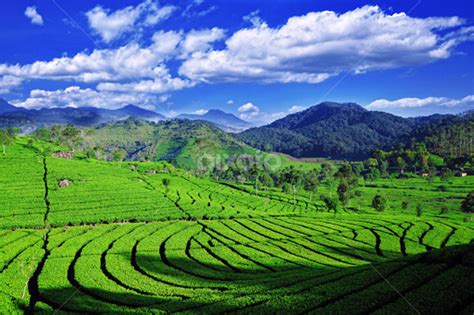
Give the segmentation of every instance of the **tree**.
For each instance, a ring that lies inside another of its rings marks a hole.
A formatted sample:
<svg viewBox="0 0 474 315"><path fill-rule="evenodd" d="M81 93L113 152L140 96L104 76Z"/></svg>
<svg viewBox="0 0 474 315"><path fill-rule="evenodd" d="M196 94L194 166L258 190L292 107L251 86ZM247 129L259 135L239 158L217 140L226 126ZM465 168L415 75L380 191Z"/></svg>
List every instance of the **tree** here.
<svg viewBox="0 0 474 315"><path fill-rule="evenodd" d="M296 192L301 183L302 178L302 174L292 166L290 166L290 167L284 170L281 175L281 180L283 183L287 183L291 186L293 193L294 205L296 205Z"/></svg>
<svg viewBox="0 0 474 315"><path fill-rule="evenodd" d="M421 217L423 212L423 210L421 206L421 205L418 204L416 207L416 215L417 217Z"/></svg>
<svg viewBox="0 0 474 315"><path fill-rule="evenodd" d="M61 134L61 142L66 145L70 147L74 147L80 140L79 137L81 133L81 130L76 127L72 125L67 125L63 130Z"/></svg>
<svg viewBox="0 0 474 315"><path fill-rule="evenodd" d="M169 178L164 178L163 177L162 182L165 187L165 188L167 194L169 190L169 188L171 181Z"/></svg>
<svg viewBox="0 0 474 315"><path fill-rule="evenodd" d="M384 197L380 195L376 195L372 200L372 206L375 210L379 212L383 212L386 209L387 201Z"/></svg>
<svg viewBox="0 0 474 315"><path fill-rule="evenodd" d="M336 177L340 178L342 180L346 180L344 181L349 182L353 176L352 167L349 163L344 163L339 169L336 174Z"/></svg>
<svg viewBox="0 0 474 315"><path fill-rule="evenodd" d="M256 194L257 195L258 195L259 177L261 172L256 164L257 163L254 163L250 170L250 175L254 181L254 186Z"/></svg>
<svg viewBox="0 0 474 315"><path fill-rule="evenodd" d="M286 183L283 183L282 188L282 192L287 193L291 193L291 188L290 184Z"/></svg>
<svg viewBox="0 0 474 315"><path fill-rule="evenodd" d="M397 156L396 163L400 174L403 174L406 168L407 164L405 160L400 156L398 158Z"/></svg>
<svg viewBox="0 0 474 315"><path fill-rule="evenodd" d="M321 166L321 176L320 174L321 180L328 180L332 178L334 174L334 168L333 164L327 163L323 163Z"/></svg>
<svg viewBox="0 0 474 315"><path fill-rule="evenodd" d="M366 180L371 182L375 180L380 178L380 173L379 169L374 167L370 167L368 173L364 175Z"/></svg>
<svg viewBox="0 0 474 315"><path fill-rule="evenodd" d="M379 165L378 160L374 158L369 158L366 163L368 169L369 168L377 168Z"/></svg>
<svg viewBox="0 0 474 315"><path fill-rule="evenodd" d="M462 202L461 206L461 210L464 212L470 213L474 213L474 191L470 191L472 192L469 192L465 199Z"/></svg>
<svg viewBox="0 0 474 315"><path fill-rule="evenodd" d="M261 182L263 186L268 187L273 187L274 185L275 184L273 179L268 172L264 171L260 176L260 182Z"/></svg>
<svg viewBox="0 0 474 315"><path fill-rule="evenodd" d="M430 184L432 184L436 176L436 168L434 167L430 167L429 170L427 179Z"/></svg>
<svg viewBox="0 0 474 315"><path fill-rule="evenodd" d="M441 213L439 213L443 215L448 214L448 207L446 206L442 206L441 209Z"/></svg>
<svg viewBox="0 0 474 315"><path fill-rule="evenodd" d="M309 172L308 172L304 178L304 189L310 193L310 201L312 201L312 197L313 191L315 195L316 195L318 187L318 174L316 173L317 172L313 170Z"/></svg>
<svg viewBox="0 0 474 315"><path fill-rule="evenodd" d="M329 212L334 211L334 215L336 215L337 211L337 204L336 200L330 197L323 195L321 195L321 199L324 203L326 207Z"/></svg>
<svg viewBox="0 0 474 315"><path fill-rule="evenodd" d="M0 130L0 144L2 145L3 149L3 154L6 154L6 147L13 143L14 139L8 130Z"/></svg>
<svg viewBox="0 0 474 315"><path fill-rule="evenodd" d="M445 167L445 168L442 169L441 174L441 180L447 182L453 175L452 169L451 171L450 169Z"/></svg>
<svg viewBox="0 0 474 315"><path fill-rule="evenodd" d="M123 149L118 149L113 152L112 157L115 162L122 162L125 158L127 154L127 152Z"/></svg>
<svg viewBox="0 0 474 315"><path fill-rule="evenodd" d="M385 160L381 160L379 164L379 168L381 176L384 178L388 177L388 169L389 165L387 161Z"/></svg>
<svg viewBox="0 0 474 315"><path fill-rule="evenodd" d="M344 208L345 208L350 197L350 188L346 181L341 181L337 189L337 193L339 198L339 200Z"/></svg>

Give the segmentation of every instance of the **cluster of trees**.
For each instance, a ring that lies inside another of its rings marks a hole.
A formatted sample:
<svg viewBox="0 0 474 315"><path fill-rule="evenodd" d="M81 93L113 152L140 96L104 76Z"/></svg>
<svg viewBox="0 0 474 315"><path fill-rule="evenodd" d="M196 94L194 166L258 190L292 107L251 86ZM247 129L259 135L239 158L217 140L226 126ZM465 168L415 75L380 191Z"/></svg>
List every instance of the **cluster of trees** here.
<svg viewBox="0 0 474 315"><path fill-rule="evenodd" d="M55 125L50 127L38 129L35 134L35 137L39 139L47 142L51 142L58 145L65 145L71 148L77 147L80 143L82 138L81 136L82 134L81 130L73 125L68 125L64 126L60 125Z"/></svg>
<svg viewBox="0 0 474 315"><path fill-rule="evenodd" d="M273 172L268 168L255 163L248 165L238 165L234 163L224 169L216 165L211 173L213 179L231 181L241 183L248 182L252 182L257 194L259 189L264 188L268 188L279 187L285 192L293 194L295 199L298 191L304 189L310 193L310 199L317 191L317 186L321 178L323 178L327 172L320 172L314 169L304 172L292 166L285 168L279 172ZM331 163L323 166L324 170L332 169Z"/></svg>
<svg viewBox="0 0 474 315"><path fill-rule="evenodd" d="M464 158L474 153L474 110L462 116L454 115L440 115L433 117L430 121L420 124L411 134L408 143L420 142L425 144L429 151L446 158Z"/></svg>
<svg viewBox="0 0 474 315"><path fill-rule="evenodd" d="M0 145L2 146L3 154L6 154L6 147L10 145L15 141L16 135L19 131L18 129L14 128L7 128L9 129L1 130L0 128Z"/></svg>
<svg viewBox="0 0 474 315"><path fill-rule="evenodd" d="M453 175L454 171L464 168L467 165L473 164L474 155L467 155L456 157L450 157L442 158L432 155L427 149L425 144L416 143L412 147L405 149L401 147L392 151L376 150L372 156L361 164L357 163L353 163L354 169L368 180L374 180L381 177L384 178L396 173L399 177L407 176L408 173L417 174L422 174L430 179L437 175L446 180Z"/></svg>
<svg viewBox="0 0 474 315"><path fill-rule="evenodd" d="M357 174L353 172L352 164L346 163L337 168L333 164L327 163L323 163L320 170L316 169L304 170L298 169L293 166L287 167L278 172L273 172L264 167L260 167L256 164L248 168L237 167L236 165L232 165L223 170L216 166L211 174L214 179L238 182L240 183L251 182L255 189L256 194L262 189L275 187L281 189L284 193L292 194L294 203L296 203L296 197L299 192L304 191L308 194L311 201L318 199L323 201L329 211L336 211L339 203L344 207L346 207L350 199L359 192L354 189L358 186ZM318 194L318 186L322 184L329 186L329 195Z"/></svg>
<svg viewBox="0 0 474 315"><path fill-rule="evenodd" d="M351 198L361 195L361 191L357 189L359 176L365 175L369 172L375 172L369 168L375 168L380 172L379 165L372 161L372 165L359 163L345 163L338 167L329 163L323 163L320 169L303 170L290 166L278 172L273 172L264 167L260 167L256 164L248 168L244 168L231 165L224 170L216 166L211 174L214 179L230 181L241 183L252 182L257 195L261 189L272 188L279 188L283 192L293 195L294 204L299 192L304 191L308 194L311 201L321 200L328 211L336 215L339 205L346 208ZM412 162L423 166L427 157L425 148L421 146L415 151L409 152L407 156L413 156ZM382 195L374 195L371 205L376 211L382 212L388 207L388 199ZM463 200L461 210L465 212L474 212L474 190ZM381 160L386 162L390 155L383 155L384 151L379 151L374 159L377 163ZM318 194L319 185L326 185L329 189L329 194ZM416 215L420 217L423 213L422 206L416 205ZM402 201L401 208L408 209L408 201ZM446 214L447 207L440 210L442 214Z"/></svg>

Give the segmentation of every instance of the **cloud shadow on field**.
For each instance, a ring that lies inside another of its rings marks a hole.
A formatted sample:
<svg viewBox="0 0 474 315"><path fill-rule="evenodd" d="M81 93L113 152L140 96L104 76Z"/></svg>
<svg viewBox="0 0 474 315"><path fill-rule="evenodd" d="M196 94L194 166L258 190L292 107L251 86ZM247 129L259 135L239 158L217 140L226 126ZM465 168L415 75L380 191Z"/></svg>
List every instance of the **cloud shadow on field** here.
<svg viewBox="0 0 474 315"><path fill-rule="evenodd" d="M229 269L225 272L217 272L225 269L219 264L199 264L186 257L169 256L164 264L159 255L137 254L135 270L136 274L130 274L128 282L127 275L113 274L121 281L131 288L158 292L158 287L170 289L163 296L141 294L128 290L109 280L109 289L99 287L93 288L84 287L79 290L71 287L55 288L41 288L42 303L37 305L38 312L48 304L55 309L62 305L61 310L66 312L97 313L164 312L220 313L238 311L265 313L272 314L276 313L315 310L333 303L342 301L346 298L370 288L375 285L382 284L384 280L380 275L395 275L416 264L423 266L461 266L470 270L471 274L474 269L472 262L474 255L473 245L461 245L422 254L393 259L371 265L350 266L342 268L316 267L300 267L278 264L263 260L267 266L277 271L256 272L253 268L239 268L239 273ZM454 289L464 293L455 304L456 309L466 308L474 297L467 288L461 286ZM401 297L395 293L389 296L379 296L375 303L381 307L388 303L396 301ZM418 275L404 272L405 279L415 288L422 286ZM124 254L123 258L129 260L130 256ZM387 252L388 257L397 254ZM429 308L430 304L420 303ZM354 310L364 312L364 309ZM447 313L452 309L446 308Z"/></svg>

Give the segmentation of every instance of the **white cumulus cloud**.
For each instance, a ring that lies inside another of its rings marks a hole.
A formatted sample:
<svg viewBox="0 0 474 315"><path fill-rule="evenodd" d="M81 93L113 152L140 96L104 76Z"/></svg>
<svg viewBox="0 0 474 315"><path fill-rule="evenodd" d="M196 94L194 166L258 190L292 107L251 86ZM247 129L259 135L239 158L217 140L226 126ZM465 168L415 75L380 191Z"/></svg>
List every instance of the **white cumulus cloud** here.
<svg viewBox="0 0 474 315"><path fill-rule="evenodd" d="M0 94L5 94L10 93L12 89L17 87L21 85L22 84L24 80L21 78L13 76L8 75L0 77Z"/></svg>
<svg viewBox="0 0 474 315"><path fill-rule="evenodd" d="M196 30L192 30L188 32L185 38L181 44L181 48L182 52L181 57L186 58L190 55L197 52L206 52L212 47L212 43L220 40L224 38L225 34L225 30L215 27L211 29Z"/></svg>
<svg viewBox="0 0 474 315"><path fill-rule="evenodd" d="M260 110L259 108L252 103L251 102L247 102L249 103L244 104L239 107L237 111L240 113L249 112L256 112Z"/></svg>
<svg viewBox="0 0 474 315"><path fill-rule="evenodd" d="M219 50L211 50L206 53L196 54L184 62L180 69L180 73L194 80L209 82L253 81L266 82L295 82L318 83L343 72L358 73L374 70L420 65L449 57L454 47L461 42L473 39L474 30L470 28L448 32L463 25L464 21L458 17L434 18L413 18L404 13L386 14L377 6L366 6L341 14L332 11L310 12L304 15L291 17L284 25L272 28L258 18L257 12L245 18L252 23L252 27L238 30L227 39L225 49Z"/></svg>
<svg viewBox="0 0 474 315"><path fill-rule="evenodd" d="M43 25L43 20L42 16L38 13L36 8L35 6L31 6L26 8L24 13L26 17L28 17L30 20L32 24L39 25Z"/></svg>
<svg viewBox="0 0 474 315"><path fill-rule="evenodd" d="M144 48L136 43L130 43L116 49L97 49L90 53L81 52L72 57L65 57L55 58L50 61L37 61L31 64L23 65L16 65L0 64L0 75L7 75L31 79L68 80L82 82L96 82L130 80L134 80L144 78L155 79L162 75L168 76L164 62L174 54L181 39L181 35L173 31L164 32L160 31L153 34L153 43L149 46Z"/></svg>
<svg viewBox="0 0 474 315"><path fill-rule="evenodd" d="M169 6L159 7L153 0L147 0L136 6L129 6L122 9L111 12L110 10L100 6L95 7L86 13L90 28L91 28L101 37L104 42L109 43L124 34L133 30L140 23L146 26L154 25L163 20L167 19L176 9L174 6Z"/></svg>
<svg viewBox="0 0 474 315"><path fill-rule="evenodd" d="M291 114L296 113L302 111L306 109L306 107L302 106L294 105L296 106L293 106L288 109L288 113Z"/></svg>
<svg viewBox="0 0 474 315"><path fill-rule="evenodd" d="M367 109L384 111L403 116L415 116L430 115L436 113L457 113L474 109L474 95L469 95L460 99L454 99L445 97L407 98L403 98L394 100L380 99L374 101L367 106Z"/></svg>
<svg viewBox="0 0 474 315"><path fill-rule="evenodd" d="M367 106L367 108L372 110L392 108L411 108L431 106L438 106L453 107L457 106L466 105L474 106L474 95L469 95L461 99L452 99L444 97L438 97L416 98L405 98L394 100L379 99L374 101Z"/></svg>
<svg viewBox="0 0 474 315"><path fill-rule="evenodd" d="M122 107L129 104L138 104L142 107L150 109L154 109L156 104L160 102L159 98L148 94L134 93L123 93L103 92L88 88L84 89L78 86L72 86L67 88L52 91L37 89L31 91L29 97L24 100L11 102L15 105L31 109L42 108L51 108L76 107L92 106L100 108L114 109Z"/></svg>
<svg viewBox="0 0 474 315"><path fill-rule="evenodd" d="M194 110L196 111L192 112L192 114L199 115L201 116L206 114L209 111L205 109L197 109L199 110Z"/></svg>

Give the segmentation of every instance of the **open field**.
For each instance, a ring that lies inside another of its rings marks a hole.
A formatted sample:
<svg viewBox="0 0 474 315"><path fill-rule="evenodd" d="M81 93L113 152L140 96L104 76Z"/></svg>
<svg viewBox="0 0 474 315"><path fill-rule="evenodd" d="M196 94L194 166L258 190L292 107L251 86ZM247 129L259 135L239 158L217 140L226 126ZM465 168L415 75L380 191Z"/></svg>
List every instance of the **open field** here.
<svg viewBox="0 0 474 315"><path fill-rule="evenodd" d="M158 312L245 313L345 313L357 310L362 313L459 313L472 314L474 307L473 279L474 263L473 248L474 226L459 210L461 199L474 185L472 177L458 178L443 183L414 179L361 183L362 194L351 201L347 209L334 214L325 211L320 201L314 202L306 194L300 193L294 203L293 196L274 190L260 191L258 196L251 187L220 183L191 176L165 163L114 163L44 158L20 142L10 147L6 155L0 155L0 194L3 198L0 221L0 309L10 312L30 312L131 313ZM379 214L369 207L374 194L385 194L389 200L389 209ZM423 207L422 217L416 217L414 208L419 204ZM66 188L58 185L65 178L71 183ZM448 214L439 214L442 205L448 206ZM408 209L401 209L401 200L409 201ZM329 194L328 187L321 186L320 191ZM446 186L445 191L439 191L438 185ZM169 179L169 185L165 187L163 179Z"/></svg>

